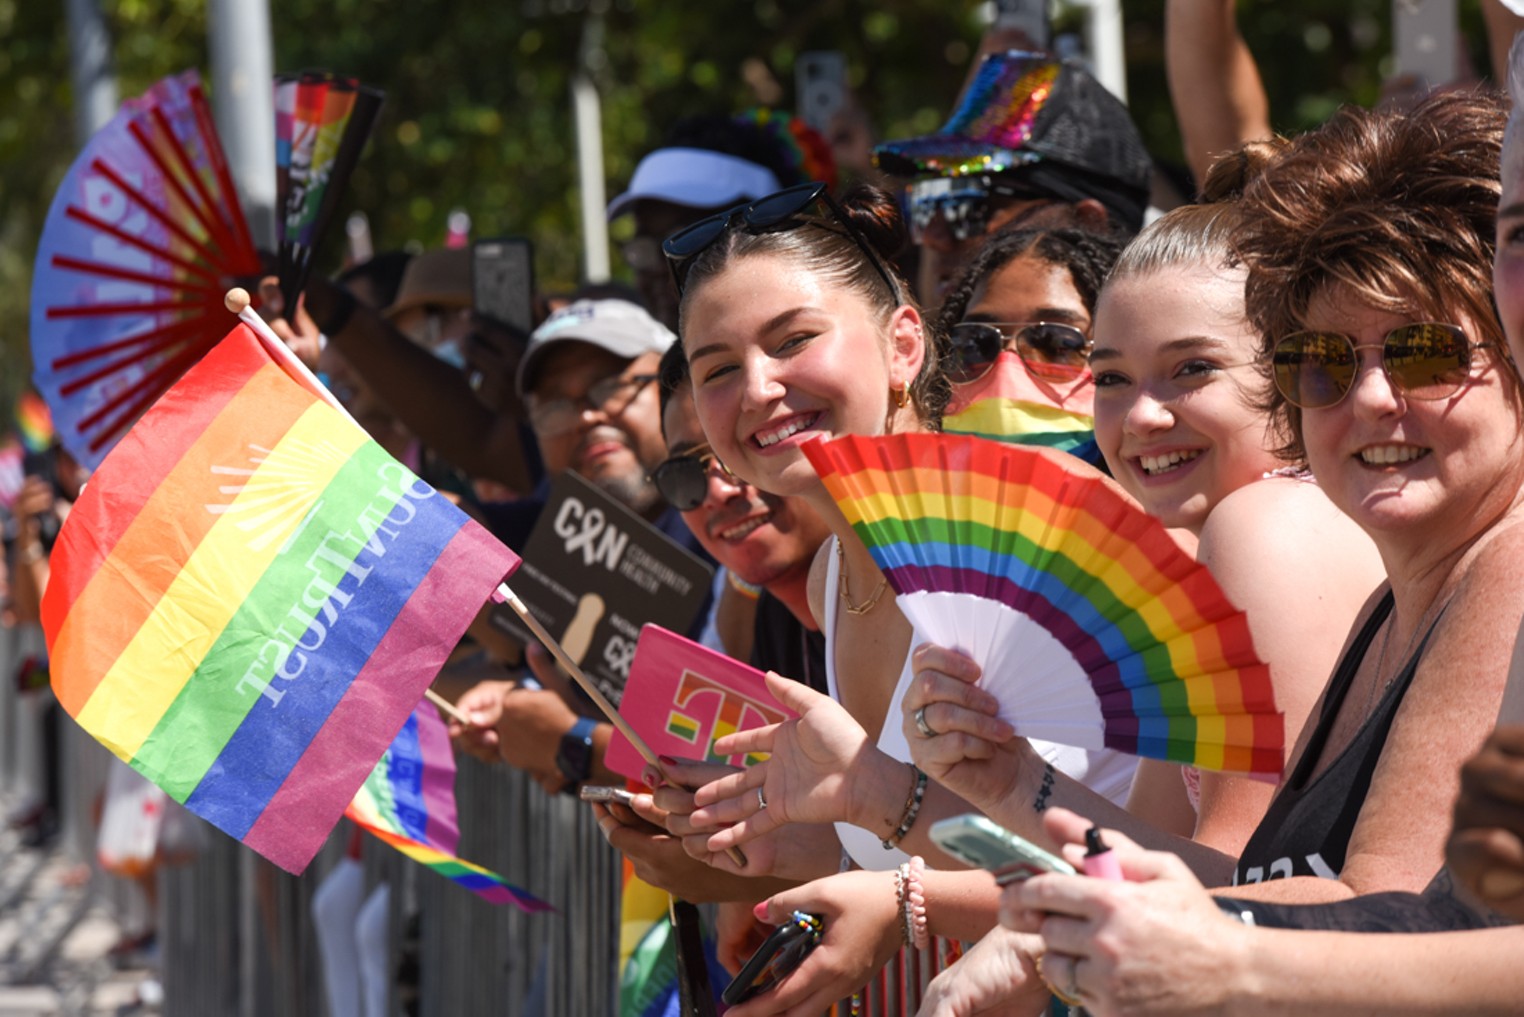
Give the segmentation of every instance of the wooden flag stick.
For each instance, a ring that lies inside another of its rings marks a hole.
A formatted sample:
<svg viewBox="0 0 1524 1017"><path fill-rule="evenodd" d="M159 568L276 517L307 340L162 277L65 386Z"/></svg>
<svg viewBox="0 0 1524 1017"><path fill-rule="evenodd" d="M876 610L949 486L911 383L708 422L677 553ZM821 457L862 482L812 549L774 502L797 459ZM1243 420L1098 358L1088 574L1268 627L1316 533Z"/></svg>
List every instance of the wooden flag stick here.
<svg viewBox="0 0 1524 1017"><path fill-rule="evenodd" d="M425 689L425 697L442 712L469 728L477 726L452 703L437 693L431 687Z"/></svg>
<svg viewBox="0 0 1524 1017"><path fill-rule="evenodd" d="M550 651L557 661L589 696L600 711L628 738L639 754L647 763L661 770L661 765L657 756L600 690L583 672L556 640L531 613L523 601L503 582L496 591L543 645Z"/></svg>
<svg viewBox="0 0 1524 1017"><path fill-rule="evenodd" d="M527 607L504 582L497 587L497 595L507 604L593 701L598 708L631 743L642 758L659 771L665 779L669 779L657 756L624 718L543 626L530 612ZM739 847L731 847L725 852L737 866L744 867L748 859Z"/></svg>

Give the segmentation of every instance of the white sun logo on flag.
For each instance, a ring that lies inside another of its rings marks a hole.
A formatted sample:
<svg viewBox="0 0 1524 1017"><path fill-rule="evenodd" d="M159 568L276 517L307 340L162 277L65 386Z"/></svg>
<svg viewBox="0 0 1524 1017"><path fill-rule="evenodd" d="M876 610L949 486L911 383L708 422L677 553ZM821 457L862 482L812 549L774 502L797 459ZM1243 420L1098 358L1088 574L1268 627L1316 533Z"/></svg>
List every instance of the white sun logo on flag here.
<svg viewBox="0 0 1524 1017"><path fill-rule="evenodd" d="M247 466L214 465L209 468L214 475L236 478L218 486L218 492L229 500L225 503L204 505L211 514L230 516L232 523L248 537L247 545L251 551L263 551L279 538L284 541L279 553L283 553L301 532L306 523L321 507L323 501L311 502L312 491L322 489L335 472L334 464L347 458L338 447L327 441L312 442L293 439L281 442L277 451L250 443Z"/></svg>

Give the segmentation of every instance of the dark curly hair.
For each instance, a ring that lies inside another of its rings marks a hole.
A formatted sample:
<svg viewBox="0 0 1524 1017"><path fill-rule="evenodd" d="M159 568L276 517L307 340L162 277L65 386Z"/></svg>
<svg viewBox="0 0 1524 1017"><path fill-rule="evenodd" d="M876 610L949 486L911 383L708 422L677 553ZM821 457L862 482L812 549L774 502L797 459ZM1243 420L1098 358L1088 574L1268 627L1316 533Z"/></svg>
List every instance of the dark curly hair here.
<svg viewBox="0 0 1524 1017"><path fill-rule="evenodd" d="M1473 338L1494 348L1516 382L1518 375L1508 356L1492 297L1495 218L1500 192L1500 156L1507 110L1502 94L1480 90L1433 95L1406 113L1344 107L1322 126L1294 140L1245 190L1241 202L1242 221L1233 238L1233 248L1249 269L1245 294L1248 319L1262 337L1266 359L1280 337L1305 328L1311 303L1336 286L1348 297L1382 311L1442 322L1464 313L1481 333ZM1269 410L1292 438L1280 454L1289 459L1302 458L1301 413L1272 390Z"/></svg>
<svg viewBox="0 0 1524 1017"><path fill-rule="evenodd" d="M757 255L779 255L795 260L822 279L844 287L862 297L883 322L901 305L919 308L906 281L897 273L892 260L908 241L908 232L895 198L879 188L858 187L838 202L871 250L878 256L879 267L869 258L843 226L832 217L797 216L783 225L787 227L803 223L819 228L777 228L756 233L743 229L732 229L688 262L679 314L680 328L689 299L707 280L721 273L734 261ZM936 329L928 320L925 334L926 354L920 371L910 388L912 400L923 423L937 429L952 391L939 363ZM879 273L880 266L893 282L892 293Z"/></svg>
<svg viewBox="0 0 1524 1017"><path fill-rule="evenodd" d="M950 327L962 321L975 290L991 276L1019 257L1030 253L1045 263L1067 269L1087 312L1093 313L1101 287L1122 250L1122 238L1114 234L1099 234L1067 226L1056 228L1010 228L992 234L964 269L949 291L935 317L936 333L944 343Z"/></svg>

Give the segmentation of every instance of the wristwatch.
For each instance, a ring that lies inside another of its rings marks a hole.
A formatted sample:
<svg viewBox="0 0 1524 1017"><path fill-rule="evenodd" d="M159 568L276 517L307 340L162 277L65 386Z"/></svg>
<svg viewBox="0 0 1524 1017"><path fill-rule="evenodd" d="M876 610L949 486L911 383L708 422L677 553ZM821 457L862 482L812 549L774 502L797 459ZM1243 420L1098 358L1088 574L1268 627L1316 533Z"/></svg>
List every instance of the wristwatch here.
<svg viewBox="0 0 1524 1017"><path fill-rule="evenodd" d="M581 717L561 739L556 757L556 765L563 776L573 786L586 780L591 774L593 735L595 720Z"/></svg>

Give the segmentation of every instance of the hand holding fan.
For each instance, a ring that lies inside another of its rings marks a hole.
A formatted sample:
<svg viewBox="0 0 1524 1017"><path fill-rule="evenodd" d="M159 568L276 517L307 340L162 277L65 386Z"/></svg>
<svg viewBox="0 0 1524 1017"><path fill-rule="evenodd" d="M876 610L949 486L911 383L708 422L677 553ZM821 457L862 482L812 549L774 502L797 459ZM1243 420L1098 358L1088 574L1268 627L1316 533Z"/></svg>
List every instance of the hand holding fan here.
<svg viewBox="0 0 1524 1017"><path fill-rule="evenodd" d="M1275 707L1268 669L1256 656L1246 619L1223 595L1209 572L1178 547L1166 531L1101 476L1052 452L955 435L907 434L872 438L853 436L806 445L805 455L889 581L917 637L965 652L984 668L980 684L1002 703L1001 714L1019 734L1090 749L1106 748L1219 770L1278 778L1284 762L1284 720Z"/></svg>

